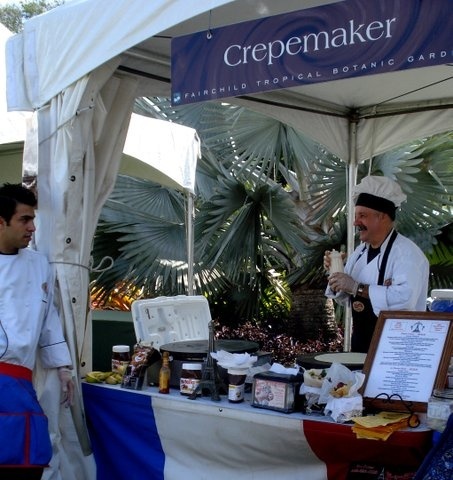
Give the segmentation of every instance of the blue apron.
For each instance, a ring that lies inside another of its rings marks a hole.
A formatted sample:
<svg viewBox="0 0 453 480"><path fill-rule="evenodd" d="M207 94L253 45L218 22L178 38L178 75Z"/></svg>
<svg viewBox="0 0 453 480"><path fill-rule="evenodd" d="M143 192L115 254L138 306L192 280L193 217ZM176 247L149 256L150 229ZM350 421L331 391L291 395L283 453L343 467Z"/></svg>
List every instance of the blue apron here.
<svg viewBox="0 0 453 480"><path fill-rule="evenodd" d="M38 401L31 379L32 372L24 367L0 362L0 475L2 467L47 467L52 455L52 450L48 428L48 421Z"/></svg>

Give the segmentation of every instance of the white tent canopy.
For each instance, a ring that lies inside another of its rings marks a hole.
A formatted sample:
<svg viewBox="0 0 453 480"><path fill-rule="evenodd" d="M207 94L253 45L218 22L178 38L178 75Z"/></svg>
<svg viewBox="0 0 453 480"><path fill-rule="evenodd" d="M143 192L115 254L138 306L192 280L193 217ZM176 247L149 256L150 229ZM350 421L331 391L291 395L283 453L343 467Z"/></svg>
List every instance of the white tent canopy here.
<svg viewBox="0 0 453 480"><path fill-rule="evenodd" d="M239 22L331 3L327 0L152 0L74 0L26 22L23 33L10 39L7 45L7 85L9 110L34 110L36 130L30 129L26 142L27 152L38 160L39 228L36 242L54 264L56 278L61 294L61 312L78 374L89 368L90 316L88 305L88 275L91 243L101 208L114 185L134 101L137 96L170 96L170 42L173 37ZM230 100L244 103L249 107L283 120L322 144L349 164L349 185L354 184L357 163L410 139L453 129L453 78L451 65L441 65L303 86ZM85 453L90 450L83 431L80 409L72 410ZM52 478L76 479L77 468L67 469L61 478L56 464Z"/></svg>
<svg viewBox="0 0 453 480"><path fill-rule="evenodd" d="M141 170L146 177L159 184L185 192L187 191L195 194L195 182L196 164L200 154L200 146L197 133L194 129L174 123L142 116L132 113L131 119L124 147L123 153L139 160L146 167Z"/></svg>
<svg viewBox="0 0 453 480"><path fill-rule="evenodd" d="M181 2L177 0L143 1L76 0L27 22L23 35L14 38L8 48L9 62L9 110L39 109L62 90L107 61L117 57L118 63L117 74L130 74L141 80L136 95L169 95L170 75L170 42L172 37L238 22L335 2L323 0L284 0L277 2L271 0L227 1L218 0ZM275 92L255 95L248 105L291 123L344 159L349 158L348 125L353 112L359 120L356 151L359 162L417 136L440 132L453 123L451 108L453 104L452 65L435 66L303 86Z"/></svg>

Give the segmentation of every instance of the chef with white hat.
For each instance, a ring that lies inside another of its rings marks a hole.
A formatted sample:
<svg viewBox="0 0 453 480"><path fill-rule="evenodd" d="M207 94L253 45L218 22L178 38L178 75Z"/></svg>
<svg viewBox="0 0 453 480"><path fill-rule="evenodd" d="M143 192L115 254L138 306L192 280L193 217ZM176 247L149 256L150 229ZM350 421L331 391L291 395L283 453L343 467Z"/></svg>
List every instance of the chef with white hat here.
<svg viewBox="0 0 453 480"><path fill-rule="evenodd" d="M329 276L326 296L343 305L350 303L352 308L353 326L351 342L351 351L367 353L379 313L386 310L425 311L428 288L429 263L425 255L415 243L395 230L394 224L397 210L407 198L396 182L384 176L366 176L354 190L355 214L354 225L358 231L361 243L348 259L343 272L334 273ZM325 266L329 266L329 252L325 252Z"/></svg>

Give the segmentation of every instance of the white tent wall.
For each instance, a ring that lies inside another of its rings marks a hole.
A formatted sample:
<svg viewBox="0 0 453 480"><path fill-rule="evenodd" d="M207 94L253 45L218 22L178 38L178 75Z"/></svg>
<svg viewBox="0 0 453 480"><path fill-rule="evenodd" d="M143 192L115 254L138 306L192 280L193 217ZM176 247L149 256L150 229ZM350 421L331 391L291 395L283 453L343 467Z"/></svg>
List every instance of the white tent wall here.
<svg viewBox="0 0 453 480"><path fill-rule="evenodd" d="M39 203L36 242L38 249L46 253L55 270L56 283L58 287L60 311L75 368L76 377L80 378L91 365L91 318L88 286L92 240L101 209L114 185L128 128L137 82L130 78L120 78L113 74L116 64L105 65L67 88L36 113L38 124L38 193ZM83 456L90 454L90 443L85 428L82 403L78 381L76 401L71 411L79 442L75 442L74 428L68 427L68 415L55 393L60 388L53 372L40 371L35 376L40 401L49 418L54 451L51 468L46 470L45 479L83 480L91 478L94 474L92 458ZM26 143L35 141L31 138L27 138ZM66 428L60 428L63 421Z"/></svg>
<svg viewBox="0 0 453 480"><path fill-rule="evenodd" d="M100 210L112 187L117 173L134 97L141 95L170 95L170 39L176 36L243 21L330 3L322 0L152 0L75 0L26 22L23 34L10 38L7 44L7 86L9 110L36 110L38 119L38 140L26 139L39 160L38 181L40 235L37 239L39 249L47 253L55 265L56 280L61 292L61 313L79 376L89 364L89 354L85 347L89 344L88 277L89 251ZM350 170L345 180L350 187L355 181L357 163L412 138L453 129L452 66L441 65L414 70L342 80L260 95L246 105L284 120L321 143L348 163ZM56 432L54 467L46 475L51 479L93 478L80 467L67 468L63 451L70 447L60 441ZM75 408L72 413L79 432L82 448L87 453L86 437L80 423L82 411ZM47 395L44 387L40 394L43 400ZM259 97L267 102L258 106Z"/></svg>

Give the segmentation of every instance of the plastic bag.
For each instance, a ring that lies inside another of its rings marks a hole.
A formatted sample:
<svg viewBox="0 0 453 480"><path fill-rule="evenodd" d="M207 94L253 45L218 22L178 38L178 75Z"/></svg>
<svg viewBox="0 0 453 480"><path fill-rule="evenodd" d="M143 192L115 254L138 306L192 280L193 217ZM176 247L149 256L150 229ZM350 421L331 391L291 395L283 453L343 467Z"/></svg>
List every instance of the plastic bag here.
<svg viewBox="0 0 453 480"><path fill-rule="evenodd" d="M356 371L352 371L342 364L338 363L332 363L327 373L322 385L320 394L319 403L326 403L329 399L333 398L352 397L360 394L358 392L363 383L365 376L362 372Z"/></svg>

